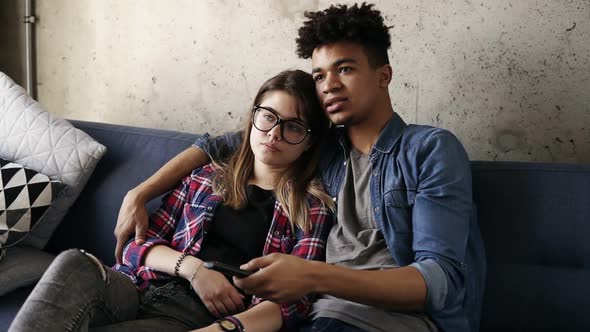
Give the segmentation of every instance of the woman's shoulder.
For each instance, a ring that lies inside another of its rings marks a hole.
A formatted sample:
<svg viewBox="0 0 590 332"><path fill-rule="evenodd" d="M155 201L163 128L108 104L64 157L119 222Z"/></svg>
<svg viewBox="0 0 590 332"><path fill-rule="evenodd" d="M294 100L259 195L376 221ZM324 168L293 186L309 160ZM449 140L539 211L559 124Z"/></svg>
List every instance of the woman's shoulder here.
<svg viewBox="0 0 590 332"><path fill-rule="evenodd" d="M306 197L307 203L310 208L318 207L318 208L330 210L334 208L334 204L335 200L332 199L327 192L323 183L319 177L315 177L312 181L308 190Z"/></svg>
<svg viewBox="0 0 590 332"><path fill-rule="evenodd" d="M332 214L331 209L329 205L317 196L311 194L307 194L306 198L308 206L309 207L312 214L312 215L317 214Z"/></svg>
<svg viewBox="0 0 590 332"><path fill-rule="evenodd" d="M197 168L192 171L190 176L192 177L207 176L213 175L216 171L217 169L214 163L209 163Z"/></svg>
<svg viewBox="0 0 590 332"><path fill-rule="evenodd" d="M197 168L192 171L190 175L185 178L185 182L187 182L194 186L195 185L199 185L212 186L212 180L214 176L216 171L216 167L212 162L201 167Z"/></svg>

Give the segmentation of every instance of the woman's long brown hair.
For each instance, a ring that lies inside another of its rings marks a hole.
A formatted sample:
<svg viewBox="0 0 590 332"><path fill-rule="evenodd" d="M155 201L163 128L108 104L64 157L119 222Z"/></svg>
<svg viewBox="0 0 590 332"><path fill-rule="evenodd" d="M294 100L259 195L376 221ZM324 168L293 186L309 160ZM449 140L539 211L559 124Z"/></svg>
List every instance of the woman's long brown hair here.
<svg viewBox="0 0 590 332"><path fill-rule="evenodd" d="M274 91L284 91L297 100L297 114L299 118L305 118L307 124L311 131L310 148L306 151L294 162L288 168L280 177L274 187L275 196L291 221L292 227L296 226L305 231L311 230L308 195L319 199L324 205L333 210L335 206L330 196L324 191L321 183L317 177L317 169L320 157L319 144L328 132L329 122L322 110L316 94L315 83L310 74L300 70L286 70L268 80L261 86L255 98L251 109L262 102L267 93ZM213 188L215 192L223 196L223 203L232 208L237 209L244 208L247 204L246 188L253 171L254 163L254 155L251 148L249 138L252 127L252 110L243 131L242 143L238 152L231 157L227 163L215 162L216 170L213 182Z"/></svg>

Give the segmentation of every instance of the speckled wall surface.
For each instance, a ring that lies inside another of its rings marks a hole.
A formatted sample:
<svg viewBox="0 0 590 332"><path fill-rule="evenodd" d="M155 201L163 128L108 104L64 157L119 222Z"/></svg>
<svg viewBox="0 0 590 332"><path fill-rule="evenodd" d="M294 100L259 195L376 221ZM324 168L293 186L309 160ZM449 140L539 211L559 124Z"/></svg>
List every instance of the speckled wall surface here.
<svg viewBox="0 0 590 332"><path fill-rule="evenodd" d="M296 58L294 39L305 10L323 9L333 2L312 0L300 1L228 1L53 0L37 2L37 27L39 99L50 111L67 118L217 134L238 126L260 84L271 75L288 68L309 69L309 62ZM467 148L471 159L539 161L590 163L590 4L589 0L489 1L428 1L375 1L391 27L392 47L390 56L395 76L390 89L395 109L408 122L435 125L452 130Z"/></svg>

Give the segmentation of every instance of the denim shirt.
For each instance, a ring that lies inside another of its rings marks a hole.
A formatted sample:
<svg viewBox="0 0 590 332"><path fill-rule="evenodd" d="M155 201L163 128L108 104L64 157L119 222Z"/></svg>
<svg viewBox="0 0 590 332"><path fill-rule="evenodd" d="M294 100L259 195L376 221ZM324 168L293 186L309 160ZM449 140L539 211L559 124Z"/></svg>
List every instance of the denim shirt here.
<svg viewBox="0 0 590 332"><path fill-rule="evenodd" d="M375 221L383 234L389 250L400 266L413 266L423 275L427 288L427 296L424 311L429 314L441 331L478 331L485 278L485 254L472 197L471 171L468 156L458 139L448 131L430 126L407 125L395 112L393 116L382 131L370 154L371 172L370 192ZM323 146L320 169L325 188L332 197L336 198L343 182L349 154L349 144L344 130L336 129ZM241 137L236 134L227 134L213 140L204 135L195 144L213 158L219 158L230 149L238 147Z"/></svg>
<svg viewBox="0 0 590 332"><path fill-rule="evenodd" d="M471 170L467 153L454 135L443 129L426 126L408 125L395 113L381 133L370 154L371 170L370 190L374 218L386 241L389 251L400 266L411 265L420 271L427 285L427 296L425 310L442 331L478 331L485 275L485 253L476 217L476 210L472 200ZM324 156L320 168L326 189L332 197L337 197L344 178L349 154L349 143L342 129L326 144L331 148L323 148Z"/></svg>

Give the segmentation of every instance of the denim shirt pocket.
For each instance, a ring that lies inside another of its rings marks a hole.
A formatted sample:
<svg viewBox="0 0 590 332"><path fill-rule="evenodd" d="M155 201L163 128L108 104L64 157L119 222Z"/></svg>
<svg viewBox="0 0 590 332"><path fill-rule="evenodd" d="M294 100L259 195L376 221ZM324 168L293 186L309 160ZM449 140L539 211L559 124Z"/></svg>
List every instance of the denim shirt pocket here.
<svg viewBox="0 0 590 332"><path fill-rule="evenodd" d="M387 218L391 223L394 231L398 233L407 233L411 232L411 211L414 201L416 193L415 190L407 188L396 188L384 194L384 201Z"/></svg>

